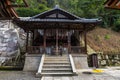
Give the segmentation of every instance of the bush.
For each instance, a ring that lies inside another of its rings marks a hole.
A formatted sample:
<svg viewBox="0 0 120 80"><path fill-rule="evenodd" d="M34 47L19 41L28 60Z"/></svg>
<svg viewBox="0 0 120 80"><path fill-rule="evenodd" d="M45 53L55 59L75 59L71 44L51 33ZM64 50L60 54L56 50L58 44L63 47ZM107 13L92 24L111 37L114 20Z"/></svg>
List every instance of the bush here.
<svg viewBox="0 0 120 80"><path fill-rule="evenodd" d="M110 39L110 35L108 34L107 33L104 37L104 39Z"/></svg>
<svg viewBox="0 0 120 80"><path fill-rule="evenodd" d="M41 12L39 11L34 9L26 8L20 8L22 9L18 9L17 12L20 17L30 17L35 15Z"/></svg>
<svg viewBox="0 0 120 80"><path fill-rule="evenodd" d="M117 19L115 25L112 29L115 31L119 32L120 30L120 19Z"/></svg>

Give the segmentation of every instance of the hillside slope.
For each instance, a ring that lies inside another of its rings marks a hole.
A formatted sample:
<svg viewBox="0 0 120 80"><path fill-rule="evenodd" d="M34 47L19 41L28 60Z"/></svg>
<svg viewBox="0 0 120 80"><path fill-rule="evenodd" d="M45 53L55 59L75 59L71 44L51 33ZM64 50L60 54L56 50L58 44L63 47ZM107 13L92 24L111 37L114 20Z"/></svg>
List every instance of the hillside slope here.
<svg viewBox="0 0 120 80"><path fill-rule="evenodd" d="M109 29L99 28L98 27L93 30L89 32L88 31L87 38L87 42L90 47L97 52L112 52L110 51L114 52L118 52L116 53L120 52L120 33L115 32Z"/></svg>

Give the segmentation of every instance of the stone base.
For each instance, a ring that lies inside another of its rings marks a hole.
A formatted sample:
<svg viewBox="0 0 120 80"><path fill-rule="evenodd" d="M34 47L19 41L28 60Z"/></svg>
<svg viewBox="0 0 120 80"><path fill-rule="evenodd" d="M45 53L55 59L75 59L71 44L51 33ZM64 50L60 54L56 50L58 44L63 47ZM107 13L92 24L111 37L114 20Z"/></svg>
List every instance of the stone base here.
<svg viewBox="0 0 120 80"><path fill-rule="evenodd" d="M41 60L42 55L40 54L26 54L25 62L23 71L37 71Z"/></svg>
<svg viewBox="0 0 120 80"><path fill-rule="evenodd" d="M76 70L77 69L88 69L89 67L88 66L87 55L85 54L74 54L72 55L74 62Z"/></svg>

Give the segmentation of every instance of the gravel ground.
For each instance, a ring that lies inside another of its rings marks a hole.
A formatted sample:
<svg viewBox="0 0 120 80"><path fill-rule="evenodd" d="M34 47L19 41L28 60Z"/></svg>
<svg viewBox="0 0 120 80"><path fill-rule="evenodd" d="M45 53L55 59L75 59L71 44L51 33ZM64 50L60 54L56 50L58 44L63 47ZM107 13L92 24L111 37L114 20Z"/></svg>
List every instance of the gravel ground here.
<svg viewBox="0 0 120 80"><path fill-rule="evenodd" d="M0 71L0 80L42 80L40 78L36 78L35 76L35 72L30 72L16 71Z"/></svg>

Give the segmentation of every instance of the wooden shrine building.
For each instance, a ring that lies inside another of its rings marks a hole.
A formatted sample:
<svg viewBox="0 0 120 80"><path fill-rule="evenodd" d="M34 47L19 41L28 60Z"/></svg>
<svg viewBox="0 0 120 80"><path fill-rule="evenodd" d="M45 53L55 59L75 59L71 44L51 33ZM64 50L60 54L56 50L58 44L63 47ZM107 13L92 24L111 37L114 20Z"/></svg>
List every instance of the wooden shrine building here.
<svg viewBox="0 0 120 80"><path fill-rule="evenodd" d="M45 48L49 46L54 47L55 49L55 54L58 53L59 53L59 46L65 47L67 48L69 53L74 53L74 49L76 48L78 52L77 52L78 54L83 53L87 53L86 49L87 47L86 39L86 35L87 31L94 29L95 25L101 21L102 20L94 19L89 19L81 18L70 13L58 7L55 7L55 8L49 11L44 12L40 14L34 16L28 19L15 19L14 22L15 23L20 27L25 30L26 33L27 31L27 38L26 45L28 53L41 53L41 54L45 53ZM41 48L42 51L36 52L34 52L38 47ZM80 41L81 38L84 42L84 47L81 42L80 44L81 39ZM31 43L28 42L28 40L31 40ZM29 37L29 32L32 35L30 36Z"/></svg>
<svg viewBox="0 0 120 80"><path fill-rule="evenodd" d="M29 55L29 60L27 60L28 62L26 62L25 61L25 65L28 64L31 66L37 67L36 68L35 70L39 68L32 64L35 62L31 63L29 61L34 58L32 55L33 55L37 57L33 61L36 59L38 59L38 56L44 54L49 55L54 57L55 55L56 57L60 55L63 56L67 54L67 55L71 54L74 58L73 59L75 63L75 65L79 65L79 61L82 65L81 60L82 59L83 64L84 63L84 61L87 66L87 41L86 35L88 31L94 29L95 25L100 22L102 21L98 19L89 19L81 18L70 13L62 9L57 6L51 10L41 13L32 17L28 19L21 18L19 19L14 19L14 21L13 22L21 28L27 33L26 44L27 57ZM40 65L42 62L43 58L40 57L41 60ZM80 66L76 66L76 68L81 68ZM75 60L76 56L78 61L75 61L76 59ZM84 56L82 55L86 55L86 56ZM31 56L32 56L32 58L30 58ZM38 62L40 61L39 59ZM37 62L36 64L38 65ZM80 57L84 57L82 58ZM28 66L27 67L28 69Z"/></svg>

